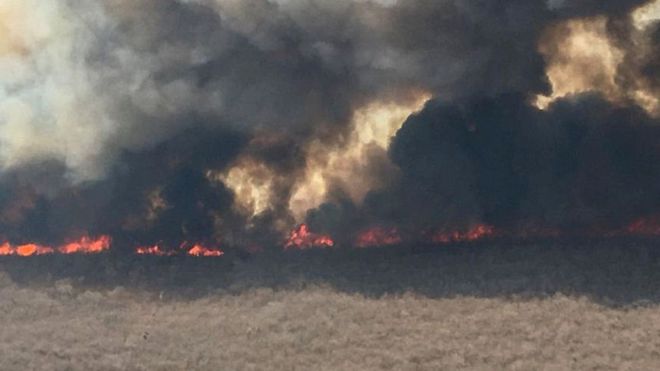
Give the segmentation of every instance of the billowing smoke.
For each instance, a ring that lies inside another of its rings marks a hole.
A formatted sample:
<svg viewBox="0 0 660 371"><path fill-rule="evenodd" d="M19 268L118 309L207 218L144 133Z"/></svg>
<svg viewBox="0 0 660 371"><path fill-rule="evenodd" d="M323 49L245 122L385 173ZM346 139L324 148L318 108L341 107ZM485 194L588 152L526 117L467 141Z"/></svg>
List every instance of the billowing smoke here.
<svg viewBox="0 0 660 371"><path fill-rule="evenodd" d="M577 1L339 0L157 0L66 1L7 0L0 3L0 237L14 241L59 242L80 234L109 234L124 247L158 243L169 246L198 241L240 246L278 244L290 228L306 219L314 229L349 241L359 229L377 225L398 227L413 235L435 228L465 228L481 222L505 228L528 224L567 227L618 226L658 211L660 143L658 136L658 23L652 6L642 0ZM584 30L596 32L611 60L592 69L585 79L575 77L586 70L583 55L571 54L565 43ZM406 119L428 99L423 109Z"/></svg>

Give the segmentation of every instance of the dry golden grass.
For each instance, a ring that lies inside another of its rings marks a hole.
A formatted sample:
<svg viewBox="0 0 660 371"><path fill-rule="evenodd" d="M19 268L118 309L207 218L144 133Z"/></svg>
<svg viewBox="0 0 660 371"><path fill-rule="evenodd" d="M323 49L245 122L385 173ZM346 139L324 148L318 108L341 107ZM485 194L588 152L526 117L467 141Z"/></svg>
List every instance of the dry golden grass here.
<svg viewBox="0 0 660 371"><path fill-rule="evenodd" d="M92 283L71 272L46 272L43 279L25 279L25 266L43 264L24 260L0 263L0 290L0 370L317 370L556 369L611 369L652 370L660 368L660 305L654 295L657 281L645 288L633 287L649 280L657 261L651 250L614 253L606 249L593 254L597 267L591 272L574 262L587 258L558 252L526 254L514 249L492 255L488 252L405 255L395 252L310 253L264 256L232 264L183 261L173 261L121 281L118 276L131 276L123 271L113 276L109 265L117 269L122 264L95 259L94 264L104 266L98 274L115 277L108 282ZM149 284L141 284L154 274L161 277ZM198 282L203 290L182 289ZM146 263L142 262L124 269L135 271ZM612 284L613 295L607 295L609 289L597 286ZM190 274L199 263L204 269ZM474 269L481 273L457 273ZM181 267L194 278L186 278ZM211 280L198 280L198 274ZM547 276L555 270L559 276Z"/></svg>

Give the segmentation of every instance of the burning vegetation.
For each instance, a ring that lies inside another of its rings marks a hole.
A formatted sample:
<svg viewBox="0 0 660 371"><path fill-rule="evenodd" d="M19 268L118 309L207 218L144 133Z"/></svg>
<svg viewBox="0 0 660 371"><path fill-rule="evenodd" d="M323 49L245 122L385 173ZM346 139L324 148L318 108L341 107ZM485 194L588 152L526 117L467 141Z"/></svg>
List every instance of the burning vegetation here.
<svg viewBox="0 0 660 371"><path fill-rule="evenodd" d="M311 232L306 224L302 224L290 232L289 238L285 241L284 248L287 249L307 249L317 247L333 247L335 244L331 237L327 235L322 235Z"/></svg>
<svg viewBox="0 0 660 371"><path fill-rule="evenodd" d="M494 228L492 226L484 225L478 225L464 232L456 231L447 232L443 231L437 232L432 234L431 239L434 243L445 244L450 243L475 241L493 236L495 232Z"/></svg>
<svg viewBox="0 0 660 371"><path fill-rule="evenodd" d="M135 253L139 255L166 256L187 255L197 257L218 257L224 255L224 252L218 248L210 248L198 243L196 244L192 244L185 242L180 245L178 249L168 250L162 248L158 245L143 247L139 247L135 249Z"/></svg>
<svg viewBox="0 0 660 371"><path fill-rule="evenodd" d="M8 242L4 242L0 247L0 256L5 255L31 256L35 255L58 254L94 254L106 251L110 248L111 240L109 236L102 236L96 239L85 236L78 240L67 243L57 247L46 246L34 243L30 243L13 245Z"/></svg>
<svg viewBox="0 0 660 371"><path fill-rule="evenodd" d="M660 236L660 115L658 110L660 58L658 2L642 0L503 2L461 1L371 1L339 0L334 3L248 0L240 2L196 0L56 2L8 0L0 2L0 234L0 255L94 254L112 250L138 255L219 257L232 248L256 252L271 247L294 249L385 246L421 243L442 245L502 238L516 239L585 236Z"/></svg>

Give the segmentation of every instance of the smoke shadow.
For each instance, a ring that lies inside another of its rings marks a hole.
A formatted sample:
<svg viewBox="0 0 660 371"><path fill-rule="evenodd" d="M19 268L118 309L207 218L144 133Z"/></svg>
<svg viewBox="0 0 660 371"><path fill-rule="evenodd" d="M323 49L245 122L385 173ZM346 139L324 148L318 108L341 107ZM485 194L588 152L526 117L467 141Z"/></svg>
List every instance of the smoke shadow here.
<svg viewBox="0 0 660 371"><path fill-rule="evenodd" d="M230 252L221 258L161 257L108 254L93 256L43 256L27 258L7 257L0 259L0 270L5 271L19 285L51 285L55 280L68 279L78 284L103 289L112 289L118 286L161 293L180 298L194 298L212 294L236 294L257 288L284 289L301 289L315 285L329 286L339 291L373 298L409 293L435 298L447 298L462 296L486 298L513 297L528 299L542 298L554 295L585 296L598 303L613 307L660 303L660 249L656 239L619 239L551 240L530 242L493 241L438 247L403 246L363 249L333 249L284 252L272 251L249 256Z"/></svg>

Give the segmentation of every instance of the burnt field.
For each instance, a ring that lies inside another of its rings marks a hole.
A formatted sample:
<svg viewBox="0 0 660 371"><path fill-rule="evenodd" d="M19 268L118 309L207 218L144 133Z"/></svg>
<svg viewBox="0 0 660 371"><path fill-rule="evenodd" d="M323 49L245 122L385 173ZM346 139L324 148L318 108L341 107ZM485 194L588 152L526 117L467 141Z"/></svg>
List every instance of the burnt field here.
<svg viewBox="0 0 660 371"><path fill-rule="evenodd" d="M248 256L230 252L219 258L133 256L112 254L5 257L0 260L0 339L1 369L105 369L109 370L260 369L419 369L455 368L482 369L526 369L553 366L559 369L652 369L660 363L660 251L655 240L610 239L606 240L474 243L442 247L403 247L267 252Z"/></svg>
<svg viewBox="0 0 660 371"><path fill-rule="evenodd" d="M554 294L579 295L609 306L624 306L641 302L655 302L660 300L660 247L656 239L617 238L613 239L553 240L526 242L498 241L463 243L445 246L393 246L381 248L350 249L334 248L283 252L274 250L253 254L242 253L230 250L223 257L145 256L110 252L96 255L53 255L22 257L1 257L0 268L19 285L31 286L48 285L53 281L66 279L88 287L111 289L116 286L156 292L165 291L168 295L201 296L218 291L232 293L241 290L264 287L280 289L310 285L324 285L343 292L371 297L411 292L432 298L463 296L486 297L543 297Z"/></svg>

